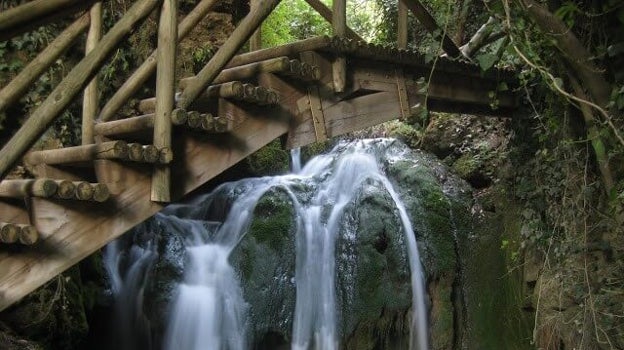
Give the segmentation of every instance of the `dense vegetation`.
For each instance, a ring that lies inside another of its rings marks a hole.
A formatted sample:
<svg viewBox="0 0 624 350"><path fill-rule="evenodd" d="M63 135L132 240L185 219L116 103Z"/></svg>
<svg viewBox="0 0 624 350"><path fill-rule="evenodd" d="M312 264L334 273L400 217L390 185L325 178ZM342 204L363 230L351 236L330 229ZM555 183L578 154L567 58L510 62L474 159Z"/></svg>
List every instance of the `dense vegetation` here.
<svg viewBox="0 0 624 350"><path fill-rule="evenodd" d="M432 63L442 54L440 36L447 33L459 46L468 43L476 32L486 35L480 46L463 58L474 61L485 71L494 66L511 67L519 72L518 94L522 96L522 109L508 126L513 141L508 149L481 150L476 142L469 151L485 159L507 162L512 174L500 174L501 169L489 169L493 178L491 190L505 200L520 203L521 226L517 236L511 236L501 245L510 253L509 270L523 269L530 264L538 266L539 277L526 293L534 298L530 307L535 313L534 344L545 349L572 348L623 348L624 327L624 231L624 89L624 3L618 0L547 0L424 0L440 27L434 32L425 31L413 17L409 18L409 47L423 51ZM271 46L314 35L331 33L329 25L302 0L284 0L263 26L263 44ZM394 45L396 41L396 0L349 0L348 24L366 40ZM110 59L100 75L103 100L119 87L123 80L153 49L155 41L155 19L153 15ZM0 114L0 139L3 144L61 78L84 54L81 44L77 45L44 74L19 103ZM0 87L4 85L70 22L60 22L0 43ZM80 143L79 104L75 102L61 117L45 140L55 144L69 145ZM223 39L203 40L184 46L179 73L190 74L207 62ZM424 113L403 124L386 127L413 145L421 145L431 119L446 117ZM132 0L111 0L105 8L105 22L108 29ZM24 1L1 2L2 9ZM194 1L185 0L180 2L187 11ZM452 161L457 160L465 150L456 149ZM496 91L491 91L492 105L496 106ZM502 83L498 91L511 88ZM240 11L241 6L233 6L228 9ZM151 88L148 84L143 94L147 95ZM212 21L228 21L212 16Z"/></svg>

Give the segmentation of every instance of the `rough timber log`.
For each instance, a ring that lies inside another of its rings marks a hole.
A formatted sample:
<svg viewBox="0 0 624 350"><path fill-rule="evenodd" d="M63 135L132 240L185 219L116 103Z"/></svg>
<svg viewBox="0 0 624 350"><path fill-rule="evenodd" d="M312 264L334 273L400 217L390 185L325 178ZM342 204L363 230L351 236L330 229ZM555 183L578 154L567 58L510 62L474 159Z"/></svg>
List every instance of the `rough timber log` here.
<svg viewBox="0 0 624 350"><path fill-rule="evenodd" d="M0 197L19 199L26 197L40 197L47 198L52 196L57 191L57 185L55 181L50 179L15 179L13 180L5 180L0 183Z"/></svg>
<svg viewBox="0 0 624 350"><path fill-rule="evenodd" d="M122 141L109 141L103 143L55 149L31 152L24 157L24 161L29 165L46 164L68 164L88 162L97 159L126 159L128 152L128 147L126 142Z"/></svg>
<svg viewBox="0 0 624 350"><path fill-rule="evenodd" d="M49 23L56 19L64 17L88 8L91 4L98 0L35 0L13 8L0 12L0 41L4 41L24 32L32 30L38 27Z"/></svg>
<svg viewBox="0 0 624 350"><path fill-rule="evenodd" d="M66 29L39 54L14 78L0 91L0 112L5 110L8 107L18 101L25 91L38 79L40 75L52 65L60 56L85 30L89 24L89 15L83 15Z"/></svg>

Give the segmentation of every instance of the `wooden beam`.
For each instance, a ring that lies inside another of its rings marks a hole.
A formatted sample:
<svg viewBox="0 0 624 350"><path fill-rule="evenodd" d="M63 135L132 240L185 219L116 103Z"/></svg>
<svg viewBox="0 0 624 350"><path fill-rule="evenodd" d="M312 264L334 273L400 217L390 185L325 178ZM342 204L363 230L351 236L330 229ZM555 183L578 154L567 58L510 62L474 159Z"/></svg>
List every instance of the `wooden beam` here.
<svg viewBox="0 0 624 350"><path fill-rule="evenodd" d="M259 4L256 11L249 13L239 24L223 45L219 48L215 54L196 76L197 79L190 84L181 95L177 105L180 108L185 109L190 106L195 99L212 83L214 79L251 35L258 27L266 17L270 14L281 0L268 0Z"/></svg>
<svg viewBox="0 0 624 350"><path fill-rule="evenodd" d="M319 0L304 0L315 10L328 22L332 25L332 21L333 15L332 10ZM366 41L350 28L351 27L346 26L345 28L347 37L359 41Z"/></svg>
<svg viewBox="0 0 624 350"><path fill-rule="evenodd" d="M108 101L102 109L97 119L103 122L112 120L117 112L139 89L143 87L145 83L152 75L156 70L157 63L156 50L149 56L122 85ZM178 27L178 41L183 40L190 32L206 15L218 0L201 0L195 7L181 22Z"/></svg>
<svg viewBox="0 0 624 350"><path fill-rule="evenodd" d="M290 62L289 58L284 56L285 57L277 57L262 61L252 63L223 70L215 77L210 85L222 84L222 83L234 81L247 80L253 77L259 73L288 72L290 67ZM179 84L179 88L184 91L190 86L196 84L199 78L197 76L181 79Z"/></svg>
<svg viewBox="0 0 624 350"><path fill-rule="evenodd" d="M96 124L94 130L96 135L104 136L108 137L136 133L136 132L147 131L153 133L155 115L153 113L155 110L155 100L152 100L149 106L143 106L147 110L151 110L152 113L144 115L106 122ZM173 125L184 125L187 121L187 112L180 109L175 109L171 114L171 121Z"/></svg>
<svg viewBox="0 0 624 350"><path fill-rule="evenodd" d="M432 36L435 32L441 32L441 29L432 16L419 0L398 0L404 3L407 7ZM449 35L445 34L441 37L442 43L442 49L451 57L459 57L463 55L457 46L450 37Z"/></svg>
<svg viewBox="0 0 624 350"><path fill-rule="evenodd" d="M0 91L0 113L8 107L17 102L39 77L45 71L56 61L61 54L67 50L82 33L86 29L89 24L89 17L86 13L75 21L68 27L40 53L15 77Z"/></svg>
<svg viewBox="0 0 624 350"><path fill-rule="evenodd" d="M333 0L332 24L333 36L344 37L346 33L346 0ZM339 93L344 91L346 86L346 76L347 72L346 61L346 56L338 54L335 58L332 66L334 90Z"/></svg>
<svg viewBox="0 0 624 350"><path fill-rule="evenodd" d="M34 0L13 8L0 12L0 41L5 41L16 35L29 31L54 20L84 10L97 0Z"/></svg>
<svg viewBox="0 0 624 350"><path fill-rule="evenodd" d="M109 141L101 143L47 150L29 152L24 158L25 163L32 166L40 164L68 164L89 162L98 159L124 159L127 157L128 149L127 143L123 141Z"/></svg>
<svg viewBox="0 0 624 350"><path fill-rule="evenodd" d="M157 148L171 148L171 136L172 126L171 117L175 102L175 81L177 30L177 0L164 0L159 23L158 35L156 97L153 143ZM155 165L152 176L151 193L151 200L158 202L167 202L171 201L170 190L170 169L168 165Z"/></svg>
<svg viewBox="0 0 624 350"><path fill-rule="evenodd" d="M408 29L407 31L408 23L408 15L407 8L404 2L398 0L398 22L397 41L399 49L407 49L408 37Z"/></svg>
<svg viewBox="0 0 624 350"><path fill-rule="evenodd" d="M234 56L226 66L226 68L229 68L266 60L278 57L286 57L298 55L300 52L307 51L313 51L322 48L328 47L331 42L330 36L318 36L307 39L275 47L242 54Z"/></svg>
<svg viewBox="0 0 624 350"><path fill-rule="evenodd" d="M32 196L46 198L50 197L56 193L57 183L50 179L14 179L12 180L3 180L0 184L0 197L7 198L21 199Z"/></svg>
<svg viewBox="0 0 624 350"><path fill-rule="evenodd" d="M98 46L75 66L36 110L31 115L16 133L0 151L0 180L4 177L21 156L30 148L60 114L73 100L80 90L84 88L88 82L102 65L110 53L123 38L130 33L137 23L148 15L158 3L158 0L139 0L126 13L103 38Z"/></svg>
<svg viewBox="0 0 624 350"><path fill-rule="evenodd" d="M84 91L82 115L82 145L94 143L94 136L93 131L94 123L98 110L98 79L96 74L95 76L87 86ZM88 55L96 46L101 38L102 26L102 2L97 2L92 7L89 13L90 19L90 26L87 38L85 52Z"/></svg>

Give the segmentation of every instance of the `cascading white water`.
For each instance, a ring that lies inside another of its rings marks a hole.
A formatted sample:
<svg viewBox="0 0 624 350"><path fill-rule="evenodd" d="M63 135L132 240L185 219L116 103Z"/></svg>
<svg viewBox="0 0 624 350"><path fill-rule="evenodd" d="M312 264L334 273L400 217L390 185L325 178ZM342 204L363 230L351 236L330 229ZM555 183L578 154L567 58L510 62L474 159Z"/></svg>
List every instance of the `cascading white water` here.
<svg viewBox="0 0 624 350"><path fill-rule="evenodd" d="M295 274L296 296L291 345L293 350L334 350L339 348L339 318L336 291L336 244L346 209L354 205L358 193L365 186L373 184L385 188L392 198L399 213L406 239L411 275L413 312L410 342L410 350L428 350L428 337L423 274L414 233L405 208L392 185L383 172L379 157L371 143L376 141L365 140L338 145L330 154L316 157L294 174L245 180L222 185L216 192L232 194L236 196L222 224L213 233L205 221L182 219L169 215L159 214L158 218L177 232L185 232L186 258L184 280L178 288L164 342L164 349L218 349L241 350L249 348L247 309L238 277L228 259L233 250L248 231L255 207L262 196L271 189L279 189L291 199L297 228L296 237L296 261ZM298 192L302 184L312 193L301 200ZM293 170L297 170L299 155L293 154ZM167 212L172 213L178 211L175 207ZM211 200L209 194L203 201Z"/></svg>
<svg viewBox="0 0 624 350"><path fill-rule="evenodd" d="M138 348L151 348L151 339L149 325L143 313L143 288L148 272L156 258L155 243L151 241L147 242L147 246L132 245L127 252L121 249L121 241L114 241L107 246L104 252L103 261L110 278L112 293L115 299L115 312L114 319L116 332L114 341L114 347L124 350L130 350Z"/></svg>

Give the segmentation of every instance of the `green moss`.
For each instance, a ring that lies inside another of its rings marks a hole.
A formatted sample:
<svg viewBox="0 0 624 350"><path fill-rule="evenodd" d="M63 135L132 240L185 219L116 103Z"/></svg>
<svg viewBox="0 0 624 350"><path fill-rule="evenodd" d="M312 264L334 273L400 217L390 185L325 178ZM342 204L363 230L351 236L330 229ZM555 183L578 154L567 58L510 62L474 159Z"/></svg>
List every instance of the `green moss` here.
<svg viewBox="0 0 624 350"><path fill-rule="evenodd" d="M456 160L452 167L454 172L460 176L460 177L465 179L471 177L475 173L476 173L479 168L482 165L474 155L470 153L464 154Z"/></svg>
<svg viewBox="0 0 624 350"><path fill-rule="evenodd" d="M284 242L287 241L293 226L293 213L292 204L286 199L271 195L265 195L258 203L254 212L254 218L250 227L250 235L254 237L258 242L266 245L276 251L281 251L284 247Z"/></svg>
<svg viewBox="0 0 624 350"><path fill-rule="evenodd" d="M284 150L281 146L280 140L276 139L251 155L245 159L252 172L261 176L282 174L288 172L289 168L290 156L288 151Z"/></svg>

